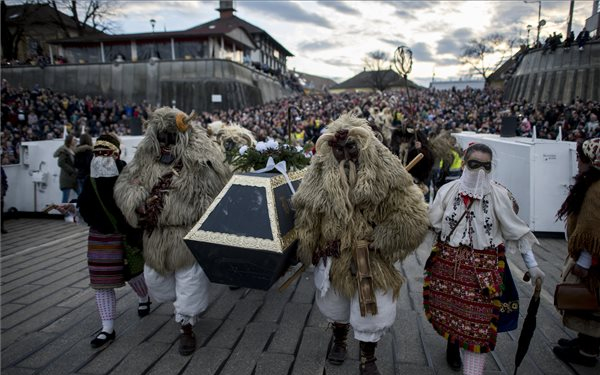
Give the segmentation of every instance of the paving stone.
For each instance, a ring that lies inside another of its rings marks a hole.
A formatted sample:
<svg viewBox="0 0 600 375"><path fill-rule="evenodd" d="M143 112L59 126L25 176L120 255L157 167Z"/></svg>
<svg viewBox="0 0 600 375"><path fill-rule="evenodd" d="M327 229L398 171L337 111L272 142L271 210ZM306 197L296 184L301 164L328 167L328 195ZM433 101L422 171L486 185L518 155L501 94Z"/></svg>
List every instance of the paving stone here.
<svg viewBox="0 0 600 375"><path fill-rule="evenodd" d="M421 333L418 325L420 321L419 313L415 311L410 311L402 310L398 312L395 322L392 327L392 333L394 340L394 354L396 363L407 364L422 366L427 365L427 360L421 338Z"/></svg>
<svg viewBox="0 0 600 375"><path fill-rule="evenodd" d="M2 333L2 345L3 351L7 346L11 345L24 336L29 333L38 331L40 328L44 327L65 314L69 312L69 309L55 307L51 307L39 313L30 319L27 319L21 323Z"/></svg>
<svg viewBox="0 0 600 375"><path fill-rule="evenodd" d="M306 327L303 332L300 347L293 366L292 375L317 374L322 374L325 365L328 341L329 341L329 334L321 329L314 327Z"/></svg>
<svg viewBox="0 0 600 375"><path fill-rule="evenodd" d="M420 366L408 364L397 364L396 369L396 374L405 374L410 375L408 374L421 375L437 375L433 368L424 366ZM460 372L454 372L454 374L460 374Z"/></svg>
<svg viewBox="0 0 600 375"><path fill-rule="evenodd" d="M311 327L320 327L321 329L325 329L328 327L328 323L327 319L320 311L316 303L314 303L310 313L308 322L307 322L306 326Z"/></svg>
<svg viewBox="0 0 600 375"><path fill-rule="evenodd" d="M27 284L6 293L2 290L1 299L3 304L11 302L17 299L21 298L31 292L41 288L41 286L37 285Z"/></svg>
<svg viewBox="0 0 600 375"><path fill-rule="evenodd" d="M265 352L260 355L260 357L256 364L254 375L267 375L284 374L288 374L292 363L294 362L294 356L290 354L271 353Z"/></svg>
<svg viewBox="0 0 600 375"><path fill-rule="evenodd" d="M66 299L57 305L58 307L76 308L87 303L91 300L95 300L95 290L91 288L86 288L81 290L70 298Z"/></svg>
<svg viewBox="0 0 600 375"><path fill-rule="evenodd" d="M77 322L71 326L68 330L59 332L51 330L47 332L46 330L53 325L45 328L42 333L54 333L57 338L52 343L52 345L46 345L42 348L19 363L19 366L31 368L42 368L48 365L52 361L69 351L75 345L79 343L88 347L91 340L90 333L95 331L99 326L99 317L94 313ZM88 342L82 342L83 339Z"/></svg>
<svg viewBox="0 0 600 375"><path fill-rule="evenodd" d="M19 310L27 306L23 304L17 304L5 303L7 304L3 304L2 303L0 316L5 317L6 317Z"/></svg>
<svg viewBox="0 0 600 375"><path fill-rule="evenodd" d="M4 375L27 375L34 374L35 370L23 368L13 367L10 368L4 369L3 368L2 373Z"/></svg>
<svg viewBox="0 0 600 375"><path fill-rule="evenodd" d="M113 375L121 375L142 374L147 369L171 347L167 344L143 342L130 352L125 359L120 362L114 370L110 372Z"/></svg>
<svg viewBox="0 0 600 375"><path fill-rule="evenodd" d="M20 287L23 285L32 283L37 280L52 273L52 271L48 270L40 270L40 271L30 274L8 283L2 285L2 289L3 293L9 292L16 288Z"/></svg>
<svg viewBox="0 0 600 375"><path fill-rule="evenodd" d="M96 356L86 365L78 372L93 374L104 374L107 368L110 369L114 367L138 345L145 339L154 333L169 319L162 315L151 315L144 318L144 324L136 325L125 332L121 333L119 337L109 347L105 349Z"/></svg>
<svg viewBox="0 0 600 375"><path fill-rule="evenodd" d="M204 347L197 350L192 359L189 363L182 375L212 375L217 374L223 363L229 356L231 352L227 349Z"/></svg>
<svg viewBox="0 0 600 375"><path fill-rule="evenodd" d="M315 290L314 284L313 273L311 272L304 272L302 275L297 287L296 288L292 298L292 302L299 303L312 303L314 298Z"/></svg>
<svg viewBox="0 0 600 375"><path fill-rule="evenodd" d="M40 299L37 303L29 305L27 309L16 314L7 317L3 317L2 322L3 328L8 329L38 314L51 306L54 306L77 293L80 290L69 288L63 288L54 294L48 295L44 299Z"/></svg>
<svg viewBox="0 0 600 375"><path fill-rule="evenodd" d="M254 321L273 322L278 322L282 316L284 307L289 301L295 289L291 286L282 292L277 291L277 289L273 289L268 292L266 296L263 304L254 319Z"/></svg>
<svg viewBox="0 0 600 375"><path fill-rule="evenodd" d="M167 353L160 358L147 373L149 375L177 375L181 373L182 369L184 369L196 354L196 353L191 356L183 356L179 354L178 349L178 345L176 344L171 346Z"/></svg>
<svg viewBox="0 0 600 375"><path fill-rule="evenodd" d="M252 375L257 361L264 349L273 332L277 329L277 325L273 323L249 323L246 327L243 335L228 359L223 370L219 373L222 375Z"/></svg>
<svg viewBox="0 0 600 375"><path fill-rule="evenodd" d="M296 351L300 337L306 321L307 316L313 305L305 304L290 303L286 305L283 317L278 329L273 338L269 346L268 351L274 353L281 353L294 354Z"/></svg>
<svg viewBox="0 0 600 375"><path fill-rule="evenodd" d="M359 368L360 362L356 359L351 359L347 358L341 365L333 365L325 360L324 366L325 370L325 374L330 375L359 375ZM387 373L380 371L383 374L387 374ZM322 373L317 372L318 375Z"/></svg>
<svg viewBox="0 0 600 375"><path fill-rule="evenodd" d="M232 349L242 333L246 325L250 320L260 306L260 301L248 301L245 303L237 305L231 313L228 319L226 319L214 336L208 343L207 346L212 347L217 347L221 348Z"/></svg>
<svg viewBox="0 0 600 375"><path fill-rule="evenodd" d="M244 291L241 289L233 291L229 291L229 293L224 292L224 287L223 292L220 296L214 303L210 304L208 308L202 315L203 317L213 319L225 319L228 315L233 309L236 304L241 297Z"/></svg>
<svg viewBox="0 0 600 375"><path fill-rule="evenodd" d="M6 349L2 351L2 359L1 363L2 371L12 365L17 363L40 348L53 339L56 335L36 332L25 336L24 336L18 341ZM4 340L4 334L3 336L3 342Z"/></svg>
<svg viewBox="0 0 600 375"><path fill-rule="evenodd" d="M41 300L54 293L68 288L74 291L73 295L74 294L79 292L82 288L72 288L71 285L72 284L84 278L85 278L89 285L89 280L87 280L87 275L83 276L78 273L74 273L58 281L44 286L20 298L13 301L17 303L33 304L37 302L35 301ZM55 302L58 303L63 302L61 301L63 300Z"/></svg>

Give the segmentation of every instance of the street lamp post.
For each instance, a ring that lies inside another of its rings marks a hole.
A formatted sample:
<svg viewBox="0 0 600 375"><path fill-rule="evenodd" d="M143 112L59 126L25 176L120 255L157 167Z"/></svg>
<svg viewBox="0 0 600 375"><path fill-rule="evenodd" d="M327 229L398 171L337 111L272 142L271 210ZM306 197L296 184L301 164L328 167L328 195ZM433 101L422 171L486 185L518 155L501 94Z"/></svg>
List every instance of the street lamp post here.
<svg viewBox="0 0 600 375"><path fill-rule="evenodd" d="M530 32L532 28L532 25L527 25L527 48L529 48L529 42Z"/></svg>
<svg viewBox="0 0 600 375"><path fill-rule="evenodd" d="M151 60L152 59L156 57L156 41L154 36L156 20L155 19L151 19L150 22L152 28L153 40L153 44Z"/></svg>
<svg viewBox="0 0 600 375"><path fill-rule="evenodd" d="M528 0L524 0L525 3L538 3L538 19L537 28L536 45L539 45L541 27L545 25L545 21L543 22L542 23L541 16L541 12L542 2L541 0L533 1Z"/></svg>

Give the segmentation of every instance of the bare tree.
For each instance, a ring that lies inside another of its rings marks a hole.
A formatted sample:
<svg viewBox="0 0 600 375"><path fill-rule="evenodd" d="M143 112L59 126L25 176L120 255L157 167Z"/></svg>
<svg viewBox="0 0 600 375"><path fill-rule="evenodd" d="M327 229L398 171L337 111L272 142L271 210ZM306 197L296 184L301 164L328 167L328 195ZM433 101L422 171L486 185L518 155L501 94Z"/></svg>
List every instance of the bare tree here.
<svg viewBox="0 0 600 375"><path fill-rule="evenodd" d="M389 56L386 52L379 50L368 52L367 56L363 60L365 71L369 71L369 80L372 87L377 90L383 91L389 87L392 80L395 75L389 68ZM392 79L389 77L393 76Z"/></svg>
<svg viewBox="0 0 600 375"><path fill-rule="evenodd" d="M464 48L459 60L463 64L468 65L477 74L483 77L487 84L489 81L489 76L510 56L515 40L508 40L501 34L492 34L480 39L471 39Z"/></svg>
<svg viewBox="0 0 600 375"><path fill-rule="evenodd" d="M110 17L115 15L115 8L116 2L99 0L48 0L48 4L54 9L56 16L56 23L62 28L66 35L77 36L81 36L92 31L90 28L103 32L112 31L115 27L114 22L110 20ZM67 15L73 22L77 35L72 35L73 29L68 27L67 23L60 13L62 12Z"/></svg>
<svg viewBox="0 0 600 375"><path fill-rule="evenodd" d="M5 1L1 1L1 42L3 59L4 58L9 61L17 59L18 55L18 48L28 26L33 21L31 16L37 9L37 5L31 1L26 1L19 5L23 5L19 14L13 15L9 18L8 6L6 5Z"/></svg>

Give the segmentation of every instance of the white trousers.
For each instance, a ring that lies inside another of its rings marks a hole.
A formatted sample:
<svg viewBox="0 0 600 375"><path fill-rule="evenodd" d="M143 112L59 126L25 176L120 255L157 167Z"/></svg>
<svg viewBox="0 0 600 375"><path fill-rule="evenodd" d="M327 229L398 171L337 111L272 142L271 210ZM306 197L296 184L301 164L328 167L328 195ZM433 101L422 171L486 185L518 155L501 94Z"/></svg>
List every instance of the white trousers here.
<svg viewBox="0 0 600 375"><path fill-rule="evenodd" d="M364 317L361 316L360 311L358 292L350 299L337 292L334 288L329 286L329 267L325 267L321 260L315 269L316 302L321 312L330 322L349 323L353 329L355 339L365 342L378 342L388 329L393 325L396 315L396 301L391 290L387 291L375 290L378 312L377 316L368 314ZM332 260L328 258L328 265Z"/></svg>
<svg viewBox="0 0 600 375"><path fill-rule="evenodd" d="M173 302L175 313L175 321L183 325L188 324L195 324L198 315L200 314L207 308L209 299L208 290L210 283L202 268L196 263L188 268L178 270L166 276L160 274L150 267L146 265L144 267L144 273L150 296L156 301L160 303L165 302Z"/></svg>

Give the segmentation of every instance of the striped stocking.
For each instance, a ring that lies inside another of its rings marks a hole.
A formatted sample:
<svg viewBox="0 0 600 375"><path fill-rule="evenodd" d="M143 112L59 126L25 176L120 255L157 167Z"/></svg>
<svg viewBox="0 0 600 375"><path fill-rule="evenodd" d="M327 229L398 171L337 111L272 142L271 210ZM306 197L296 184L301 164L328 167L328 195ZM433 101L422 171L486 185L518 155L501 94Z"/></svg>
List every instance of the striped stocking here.
<svg viewBox="0 0 600 375"><path fill-rule="evenodd" d="M141 301L145 302L147 300L148 292L147 286L144 278L144 274L143 273L128 281L129 284Z"/></svg>

